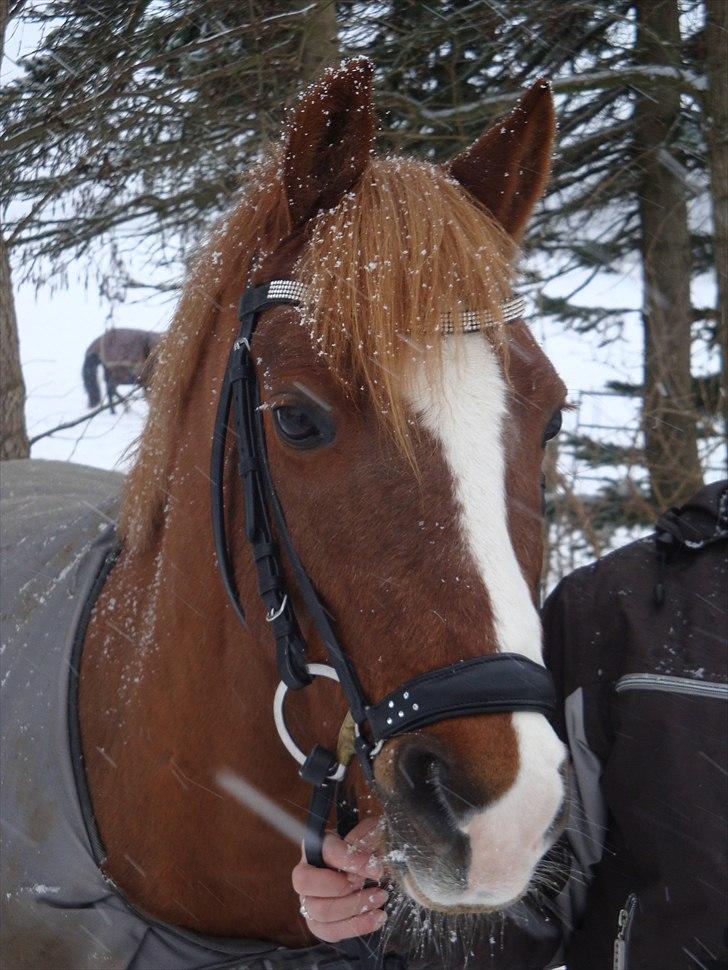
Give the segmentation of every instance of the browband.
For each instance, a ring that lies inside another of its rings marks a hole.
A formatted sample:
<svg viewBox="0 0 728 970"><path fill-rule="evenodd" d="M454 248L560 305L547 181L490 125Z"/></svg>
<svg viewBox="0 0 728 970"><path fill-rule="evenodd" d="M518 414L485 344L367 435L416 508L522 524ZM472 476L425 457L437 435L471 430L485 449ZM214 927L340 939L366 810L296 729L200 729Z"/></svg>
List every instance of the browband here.
<svg viewBox="0 0 728 970"><path fill-rule="evenodd" d="M515 297L503 302L497 315L489 312L468 309L446 313L436 329L446 335L452 335L456 329L456 320L460 320L460 330L465 333L477 332L499 323L508 323L521 318L524 312L526 303L522 297ZM308 290L306 285L298 280L282 279L269 282L267 297L268 301L300 304L305 302Z"/></svg>

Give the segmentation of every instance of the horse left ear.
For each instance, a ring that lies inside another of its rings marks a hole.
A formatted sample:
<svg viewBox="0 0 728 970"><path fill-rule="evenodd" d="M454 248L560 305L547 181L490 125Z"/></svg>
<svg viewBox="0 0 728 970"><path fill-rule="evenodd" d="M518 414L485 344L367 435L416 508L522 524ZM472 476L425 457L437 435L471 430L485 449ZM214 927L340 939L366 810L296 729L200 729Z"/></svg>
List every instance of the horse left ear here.
<svg viewBox="0 0 728 970"><path fill-rule="evenodd" d="M304 94L294 110L289 126L284 163L284 178L292 229L300 227L319 211L334 207L353 186L369 163L374 141L374 115L372 99L373 66L369 58L359 57L347 61L337 70L330 69Z"/></svg>
<svg viewBox="0 0 728 970"><path fill-rule="evenodd" d="M550 84L540 79L530 88L511 112L489 129L468 148L452 160L449 166L449 173L487 207L502 226L516 241L520 240L532 211L542 195L550 175L552 152L556 129L555 114Z"/></svg>

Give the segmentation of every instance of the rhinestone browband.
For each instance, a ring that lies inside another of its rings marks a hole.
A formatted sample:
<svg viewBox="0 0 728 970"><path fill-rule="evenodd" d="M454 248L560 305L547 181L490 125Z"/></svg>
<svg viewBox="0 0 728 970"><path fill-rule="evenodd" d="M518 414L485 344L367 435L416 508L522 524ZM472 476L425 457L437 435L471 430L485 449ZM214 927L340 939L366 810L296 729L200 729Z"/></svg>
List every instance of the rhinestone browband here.
<svg viewBox="0 0 728 970"><path fill-rule="evenodd" d="M268 300L272 301L283 300L301 302L305 296L306 288L302 282L288 279L283 280L274 280L269 283L268 292Z"/></svg>
<svg viewBox="0 0 728 970"><path fill-rule="evenodd" d="M500 322L509 323L522 317L525 307L525 300L519 296L503 302L499 318L488 312L472 310L465 310L460 313L461 326L462 332L467 333L476 332ZM270 282L268 292L268 299L272 301L279 301L302 302L306 294L306 287L303 282L290 280L274 280ZM455 325L452 319L459 314L447 313L438 328L445 335L453 334L455 330Z"/></svg>
<svg viewBox="0 0 728 970"><path fill-rule="evenodd" d="M476 332L500 322L509 323L522 317L525 309L525 300L519 296L504 302L501 306L501 314L497 317L488 312L472 310L465 310L460 313L461 328L464 333ZM457 318L458 314L447 313L444 317L439 329L446 335L452 334L456 331L453 321L453 315Z"/></svg>

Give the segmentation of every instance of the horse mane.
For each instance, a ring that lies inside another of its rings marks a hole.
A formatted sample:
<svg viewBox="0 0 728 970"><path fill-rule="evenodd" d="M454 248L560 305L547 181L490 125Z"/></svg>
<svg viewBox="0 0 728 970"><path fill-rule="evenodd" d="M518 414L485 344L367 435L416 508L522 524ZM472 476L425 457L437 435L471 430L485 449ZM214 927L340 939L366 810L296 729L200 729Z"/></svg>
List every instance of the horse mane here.
<svg viewBox="0 0 728 970"><path fill-rule="evenodd" d="M192 264L176 311L157 352L149 394L149 414L137 444L134 463L125 481L118 525L119 534L128 549L140 551L147 547L162 521L177 449L177 427L184 403L198 371L199 364L221 306L221 295L230 279L248 280L256 261L262 257L261 246L264 240L274 245L289 232L289 221L284 188L278 172L280 162L275 158L250 169L240 200L213 230Z"/></svg>
<svg viewBox="0 0 728 970"><path fill-rule="evenodd" d="M355 187L334 207L313 218L307 244L293 274L308 285L300 318L337 380L350 390L352 398L368 396L404 455L413 457L402 379L414 361L429 369L431 379L437 379L439 354L427 353L440 341L442 317L476 309L494 320L485 330L487 338L502 351L500 308L509 295L515 245L484 207L440 166L416 160L391 157L372 160ZM158 352L149 398L149 414L123 494L119 531L127 547L140 550L147 546L162 520L177 448L177 423L220 306L221 293L231 278L247 280L266 252L273 251L291 229L278 155L253 169L240 201L215 229L192 266L178 308Z"/></svg>

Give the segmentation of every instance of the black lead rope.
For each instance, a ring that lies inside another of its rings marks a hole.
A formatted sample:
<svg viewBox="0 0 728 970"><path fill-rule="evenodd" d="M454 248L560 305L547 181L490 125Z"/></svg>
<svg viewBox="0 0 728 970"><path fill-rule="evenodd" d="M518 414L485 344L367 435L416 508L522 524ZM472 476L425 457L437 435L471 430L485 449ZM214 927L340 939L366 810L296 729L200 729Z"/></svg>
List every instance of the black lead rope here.
<svg viewBox="0 0 728 970"><path fill-rule="evenodd" d="M553 681L544 667L518 654L491 654L463 660L413 678L377 703L369 705L353 665L340 644L327 613L294 547L270 471L251 344L260 313L275 305L299 305L303 286L296 281L279 280L246 289L239 310L240 328L229 357L215 423L211 461L212 527L218 566L227 595L241 623L246 625L228 545L224 506L225 447L232 410L240 476L243 484L245 532L255 563L259 592L276 645L277 665L282 682L290 689L301 689L311 682L306 649L285 580L278 548L271 526L271 512L278 539L287 557L300 596L317 629L344 694L355 725L354 747L367 782L374 785L373 760L384 740L445 719L467 715L524 710L550 715L556 709ZM323 868L322 843L332 809L344 770L331 750L317 744L303 763L299 774L313 786L304 842L308 863ZM382 955L377 933L358 942L359 966L375 970L391 959Z"/></svg>

